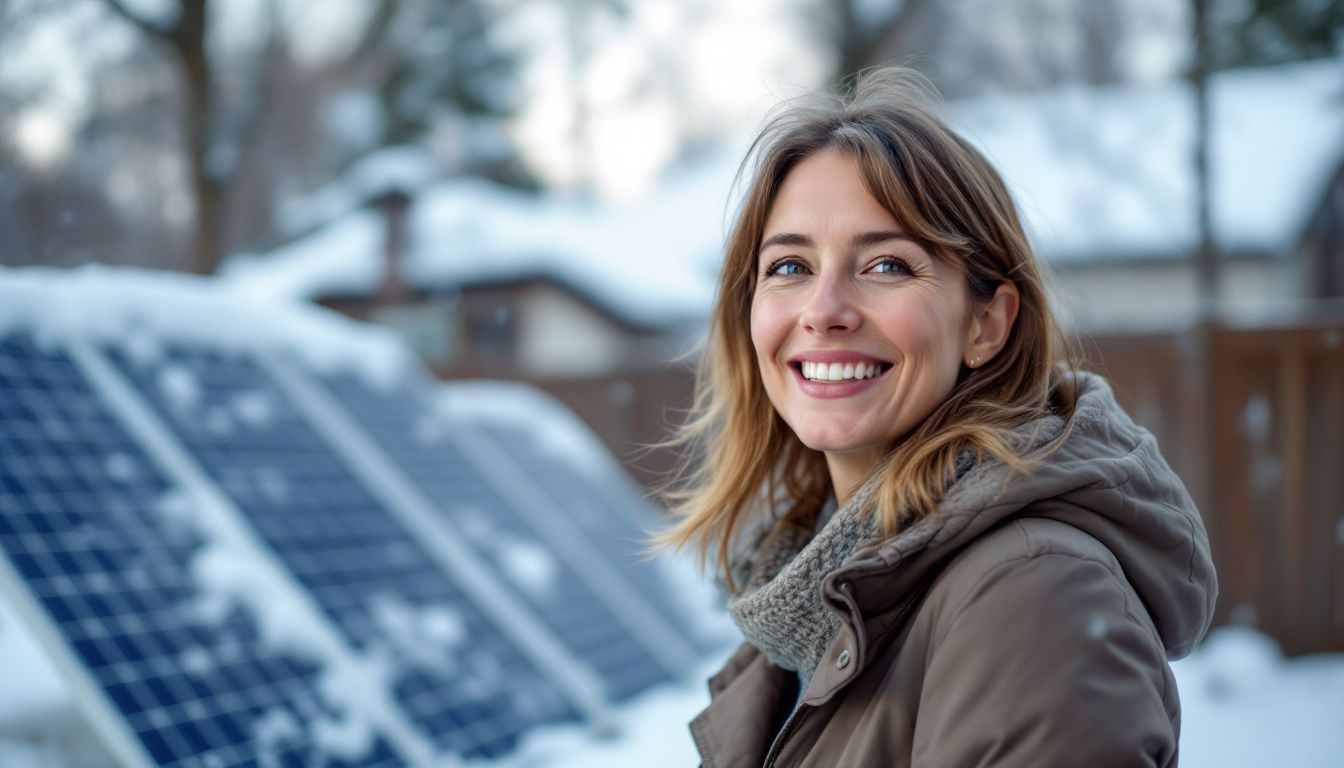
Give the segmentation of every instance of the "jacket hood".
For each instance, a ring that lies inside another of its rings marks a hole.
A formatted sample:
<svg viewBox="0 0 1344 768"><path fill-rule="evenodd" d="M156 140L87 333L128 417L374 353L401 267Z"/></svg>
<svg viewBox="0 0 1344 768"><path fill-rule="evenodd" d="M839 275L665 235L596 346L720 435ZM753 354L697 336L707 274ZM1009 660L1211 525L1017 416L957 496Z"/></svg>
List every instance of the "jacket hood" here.
<svg viewBox="0 0 1344 768"><path fill-rule="evenodd" d="M1170 659L1187 655L1205 634L1212 620L1217 584L1207 535L1197 509L1182 483L1160 454L1154 436L1134 423L1118 405L1107 382L1094 374L1075 374L1080 396L1070 423L1054 415L1025 426L1020 434L1038 446L1069 430L1062 443L1027 473L1013 473L995 461L972 466L949 490L935 515L925 518L893 538L861 550L823 582L823 594L837 603L852 600L866 617L883 614L908 591L990 528L1014 517L1043 517L1069 524L1093 536L1111 550L1152 617Z"/></svg>

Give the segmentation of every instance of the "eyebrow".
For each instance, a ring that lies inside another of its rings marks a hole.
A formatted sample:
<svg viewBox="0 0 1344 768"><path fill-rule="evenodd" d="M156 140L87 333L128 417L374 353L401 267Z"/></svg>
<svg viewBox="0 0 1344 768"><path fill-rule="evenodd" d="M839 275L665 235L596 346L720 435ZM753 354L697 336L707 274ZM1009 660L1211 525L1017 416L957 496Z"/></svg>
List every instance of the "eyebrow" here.
<svg viewBox="0 0 1344 768"><path fill-rule="evenodd" d="M857 234L852 240L852 246L857 248L895 240L914 241L911 237L899 231L893 230L881 230L861 233ZM778 245L787 246L810 247L814 246L814 241L809 236L796 233L778 233L764 240L758 249L758 254L770 247Z"/></svg>

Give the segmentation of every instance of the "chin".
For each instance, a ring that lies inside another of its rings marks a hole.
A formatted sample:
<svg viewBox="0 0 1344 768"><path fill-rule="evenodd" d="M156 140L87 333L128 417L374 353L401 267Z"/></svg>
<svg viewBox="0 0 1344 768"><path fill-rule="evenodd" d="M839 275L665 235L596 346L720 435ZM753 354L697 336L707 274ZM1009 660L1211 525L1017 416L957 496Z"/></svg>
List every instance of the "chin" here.
<svg viewBox="0 0 1344 768"><path fill-rule="evenodd" d="M795 434L804 445L813 450L826 453L840 453L867 448L878 442L870 436L836 431L832 429L821 428L813 429L795 430Z"/></svg>

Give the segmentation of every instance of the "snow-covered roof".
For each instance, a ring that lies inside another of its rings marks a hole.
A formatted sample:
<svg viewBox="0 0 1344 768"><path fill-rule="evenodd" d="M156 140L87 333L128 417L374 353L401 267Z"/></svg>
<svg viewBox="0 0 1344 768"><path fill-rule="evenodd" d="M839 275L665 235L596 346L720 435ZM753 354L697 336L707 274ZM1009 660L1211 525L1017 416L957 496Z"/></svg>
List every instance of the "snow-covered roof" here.
<svg viewBox="0 0 1344 768"><path fill-rule="evenodd" d="M568 286L634 325L662 327L703 318L712 299L733 166L716 163L707 173L687 174L649 199L630 204L608 204L560 199L510 189L481 179L455 179L423 190L409 212L409 251L404 262L404 279L416 286L452 286L544 277ZM250 294L304 298L370 294L381 278L385 224L382 213L364 207L314 233L268 254L234 257L221 275Z"/></svg>
<svg viewBox="0 0 1344 768"><path fill-rule="evenodd" d="M506 189L482 180L461 179L425 187L411 212L411 250L405 267L406 279L417 286L449 286L546 276L569 286L636 325L662 326L707 315L728 221L732 181L745 144L738 144L678 168L648 200L624 205L573 202ZM1008 182L1040 254L1063 264L1101 258L1171 258L1191 253L1197 240L1193 143L1195 103L1188 83L1180 81L1111 87L1073 87L1038 93L987 96L944 104L943 112L956 128L984 150ZM1344 153L1344 61L1335 59L1221 73L1211 77L1213 217L1219 244L1226 250L1276 255L1289 251ZM370 294L380 281L384 224L380 213L364 208L270 254L236 257L222 273L249 293L307 298Z"/></svg>
<svg viewBox="0 0 1344 768"><path fill-rule="evenodd" d="M948 104L945 113L953 125L984 151L1006 179L1040 253L1054 262L1074 262L1086 259L1183 256L1193 251L1197 238L1194 157L1194 95L1188 82L1095 88L1076 87L1035 94L987 96ZM1334 171L1344 159L1344 60L1331 59L1266 68L1219 72L1210 79L1212 217L1218 245L1228 251L1282 255L1292 248Z"/></svg>

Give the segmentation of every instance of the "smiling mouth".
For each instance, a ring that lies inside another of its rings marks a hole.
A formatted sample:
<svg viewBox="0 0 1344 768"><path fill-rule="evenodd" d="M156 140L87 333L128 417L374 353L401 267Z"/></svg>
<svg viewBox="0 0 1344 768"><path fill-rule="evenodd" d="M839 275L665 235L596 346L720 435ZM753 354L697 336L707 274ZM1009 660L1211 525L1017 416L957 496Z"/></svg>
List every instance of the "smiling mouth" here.
<svg viewBox="0 0 1344 768"><path fill-rule="evenodd" d="M798 361L789 365L809 382L830 383L877 378L891 369L892 364L883 362L833 363Z"/></svg>

